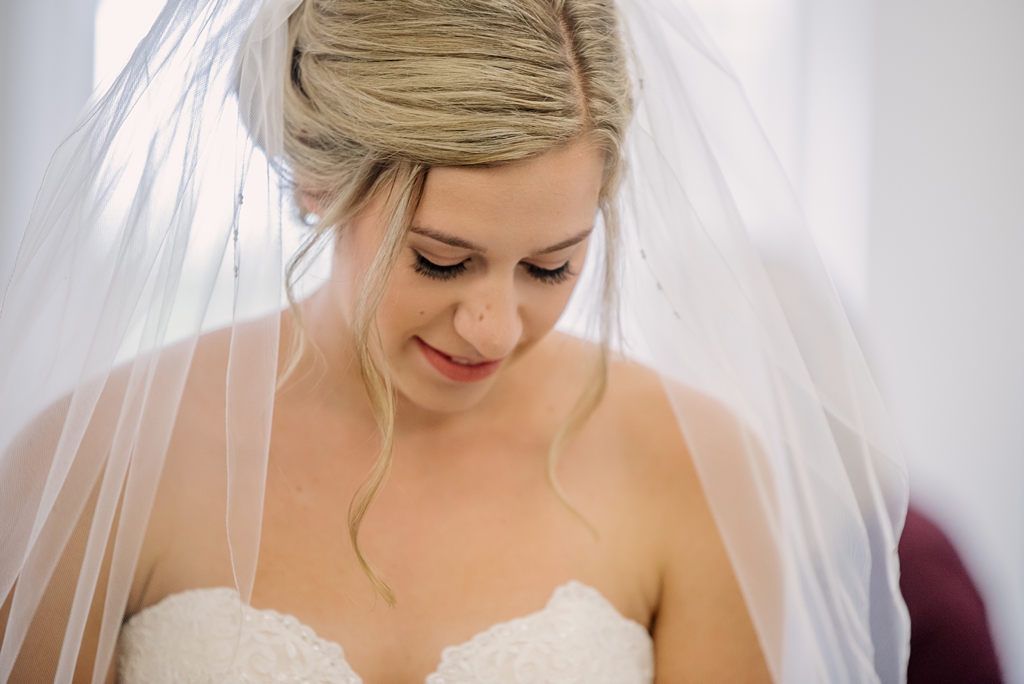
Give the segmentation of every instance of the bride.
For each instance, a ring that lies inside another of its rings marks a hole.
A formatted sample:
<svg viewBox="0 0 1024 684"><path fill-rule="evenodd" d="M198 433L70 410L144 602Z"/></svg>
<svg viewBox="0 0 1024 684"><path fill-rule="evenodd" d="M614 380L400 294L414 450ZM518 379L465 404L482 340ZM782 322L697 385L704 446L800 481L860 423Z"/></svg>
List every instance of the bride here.
<svg viewBox="0 0 1024 684"><path fill-rule="evenodd" d="M708 682L899 681L906 661L907 626L896 582L895 545L905 508L905 477L859 353L814 255L784 240L793 288L763 270L746 233L791 211L782 199L758 204L758 193L778 189L774 166L759 166L753 193L738 181L735 150L752 159L747 119L715 118L731 78L693 21L672 4L602 0L263 0L181 0L171 3L112 90L98 100L51 164L0 317L3 430L0 434L1 674L12 681L231 682ZM329 276L310 286L318 250L329 263ZM306 224L299 244L287 237L295 216Z"/></svg>

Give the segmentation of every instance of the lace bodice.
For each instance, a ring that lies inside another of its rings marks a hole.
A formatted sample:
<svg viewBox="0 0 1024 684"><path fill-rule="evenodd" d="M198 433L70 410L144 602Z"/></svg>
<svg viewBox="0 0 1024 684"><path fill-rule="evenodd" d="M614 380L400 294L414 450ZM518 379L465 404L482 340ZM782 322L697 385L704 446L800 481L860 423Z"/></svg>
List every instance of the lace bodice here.
<svg viewBox="0 0 1024 684"><path fill-rule="evenodd" d="M341 646L321 638L295 618L270 610L258 610L241 603L233 588L197 589L176 594L136 614L122 629L119 645L119 675L121 684L220 684L280 682L311 684L362 684L361 678L349 667ZM644 626L623 617L598 591L574 580L556 589L546 607L536 613L497 624L462 644L444 649L437 670L426 679L426 684L650 684L653 680L653 644Z"/></svg>

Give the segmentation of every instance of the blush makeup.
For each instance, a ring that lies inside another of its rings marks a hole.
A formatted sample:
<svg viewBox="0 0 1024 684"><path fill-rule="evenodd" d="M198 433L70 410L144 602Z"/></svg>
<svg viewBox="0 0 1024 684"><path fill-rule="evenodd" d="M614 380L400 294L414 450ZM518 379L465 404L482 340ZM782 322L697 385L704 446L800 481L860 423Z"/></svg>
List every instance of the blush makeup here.
<svg viewBox="0 0 1024 684"><path fill-rule="evenodd" d="M465 361L458 357L451 356L434 348L418 337L414 337L420 350L433 367L450 380L466 383L480 381L492 375L501 366L501 360L480 362L476 363Z"/></svg>

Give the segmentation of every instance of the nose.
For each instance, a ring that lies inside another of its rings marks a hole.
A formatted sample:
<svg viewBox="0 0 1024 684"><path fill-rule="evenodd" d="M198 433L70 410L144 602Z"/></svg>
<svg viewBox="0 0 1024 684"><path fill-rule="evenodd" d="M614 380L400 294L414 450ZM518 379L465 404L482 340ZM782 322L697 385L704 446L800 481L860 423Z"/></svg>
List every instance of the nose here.
<svg viewBox="0 0 1024 684"><path fill-rule="evenodd" d="M457 306L454 318L454 326L457 333L470 344L486 359L495 360L504 358L512 352L521 338L523 327L513 282L506 282L497 275L478 284Z"/></svg>

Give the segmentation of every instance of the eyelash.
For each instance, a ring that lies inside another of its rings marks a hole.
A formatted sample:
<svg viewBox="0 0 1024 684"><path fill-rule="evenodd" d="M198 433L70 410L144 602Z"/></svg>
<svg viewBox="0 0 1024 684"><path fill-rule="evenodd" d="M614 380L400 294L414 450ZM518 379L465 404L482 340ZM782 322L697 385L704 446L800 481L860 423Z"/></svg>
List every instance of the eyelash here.
<svg viewBox="0 0 1024 684"><path fill-rule="evenodd" d="M466 270L466 261L447 266L439 265L430 261L417 252L414 252L416 259L414 270L418 273L434 280L443 281L451 280L461 274Z"/></svg>
<svg viewBox="0 0 1024 684"><path fill-rule="evenodd" d="M447 281L455 278L466 271L466 261L448 266L443 266L430 261L417 252L413 252L417 258L413 269L418 273L432 279L440 281ZM569 261L555 269L544 269L528 263L524 264L530 276L539 281L548 284L562 284L574 275L569 268Z"/></svg>
<svg viewBox="0 0 1024 684"><path fill-rule="evenodd" d="M531 264L524 264L529 274L536 280L549 284L561 284L568 280L573 274L569 269L569 261L555 269L544 269Z"/></svg>

